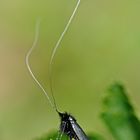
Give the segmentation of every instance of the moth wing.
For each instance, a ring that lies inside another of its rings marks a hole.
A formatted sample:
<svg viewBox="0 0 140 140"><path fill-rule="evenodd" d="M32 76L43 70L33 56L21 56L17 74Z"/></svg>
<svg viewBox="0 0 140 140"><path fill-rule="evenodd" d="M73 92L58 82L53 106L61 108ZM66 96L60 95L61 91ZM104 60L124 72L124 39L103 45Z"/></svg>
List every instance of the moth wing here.
<svg viewBox="0 0 140 140"><path fill-rule="evenodd" d="M85 133L76 121L71 121L71 124L74 131L77 136L78 139L81 140L88 140L88 138Z"/></svg>

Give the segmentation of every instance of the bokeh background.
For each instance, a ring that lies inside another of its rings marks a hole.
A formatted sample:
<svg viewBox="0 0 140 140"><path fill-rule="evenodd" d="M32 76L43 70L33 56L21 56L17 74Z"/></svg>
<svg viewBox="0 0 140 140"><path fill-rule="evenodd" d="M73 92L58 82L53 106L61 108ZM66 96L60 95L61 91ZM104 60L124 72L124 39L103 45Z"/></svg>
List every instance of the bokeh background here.
<svg viewBox="0 0 140 140"><path fill-rule="evenodd" d="M140 40L140 1L136 0L131 1L123 0L114 1L108 0L81 0L81 4L77 13L70 27L61 44L61 46L56 55L53 67L53 88L58 107L63 111L67 111L73 114L86 132L93 132L103 134L105 138L113 140L112 136L111 136L100 118L101 106L101 102L104 92L109 85L116 81L119 81L124 84L128 92L132 102L135 107L138 114L139 114L140 106L139 102L140 98ZM27 70L25 63L25 56L33 41L36 21L40 17L42 20L38 46L33 53L30 61L34 72L42 84L49 93L48 66L52 49L54 46L65 26L72 12L77 1L73 0L35 0L1 0L0 3L0 140L30 140L53 130L58 130L59 124L59 117L51 107L42 92L31 78Z"/></svg>

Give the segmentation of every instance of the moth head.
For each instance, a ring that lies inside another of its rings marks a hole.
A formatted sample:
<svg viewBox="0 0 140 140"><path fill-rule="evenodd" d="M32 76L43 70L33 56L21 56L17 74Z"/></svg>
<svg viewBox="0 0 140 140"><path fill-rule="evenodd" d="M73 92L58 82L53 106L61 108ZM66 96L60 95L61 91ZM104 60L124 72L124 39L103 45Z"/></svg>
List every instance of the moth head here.
<svg viewBox="0 0 140 140"><path fill-rule="evenodd" d="M61 121L67 121L69 119L69 115L66 111L65 113L58 112L59 115L61 119Z"/></svg>
<svg viewBox="0 0 140 140"><path fill-rule="evenodd" d="M66 121L64 122L69 121L72 119L76 121L75 118L66 112L64 113L58 112L59 115L61 119L61 121Z"/></svg>

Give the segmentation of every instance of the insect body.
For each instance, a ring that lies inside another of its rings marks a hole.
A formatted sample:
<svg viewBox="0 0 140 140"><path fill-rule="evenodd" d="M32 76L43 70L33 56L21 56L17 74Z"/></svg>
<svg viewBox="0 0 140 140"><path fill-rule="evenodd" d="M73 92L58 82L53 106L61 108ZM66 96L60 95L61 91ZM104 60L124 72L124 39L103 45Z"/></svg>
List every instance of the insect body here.
<svg viewBox="0 0 140 140"><path fill-rule="evenodd" d="M88 139L85 133L76 121L76 119L74 117L67 113L62 113L58 112L61 119L60 129L62 133L65 133L70 139L71 140L72 138L76 140L88 140Z"/></svg>
<svg viewBox="0 0 140 140"><path fill-rule="evenodd" d="M59 115L61 120L60 127L61 132L66 134L70 139L81 140L88 140L87 136L86 135L82 129L76 121L76 119L74 117L67 113L60 113L57 108L55 100L53 93L51 74L52 72L52 67L53 61L56 51L58 48L64 36L67 31L72 20L73 19L78 8L80 3L80 0L78 0L75 8L69 20L56 44L53 50L50 61L49 68L49 73L50 87L53 99L53 103L51 100L48 94L36 77L32 71L29 62L29 58L32 52L37 45L39 34L39 28L40 22L37 22L36 29L35 38L32 46L28 52L26 56L26 65L30 74L31 75L33 79L43 92L47 98L51 106Z"/></svg>

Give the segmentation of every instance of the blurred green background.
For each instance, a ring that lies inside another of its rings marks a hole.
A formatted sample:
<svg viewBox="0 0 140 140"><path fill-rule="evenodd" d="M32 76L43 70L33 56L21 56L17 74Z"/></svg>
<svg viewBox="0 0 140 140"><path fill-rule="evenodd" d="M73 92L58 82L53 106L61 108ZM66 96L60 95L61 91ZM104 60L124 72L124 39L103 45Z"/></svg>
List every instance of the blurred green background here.
<svg viewBox="0 0 140 140"><path fill-rule="evenodd" d="M124 84L128 91L132 101L138 113L140 108L139 100L140 85L139 87L140 79L140 8L140 1L136 0L131 1L123 0L114 1L108 0L81 0L81 4L77 13L56 55L53 67L53 88L55 93L55 97L59 108L63 111L67 111L73 114L86 132L97 132L104 135L107 139L114 140L106 129L99 116L101 108L101 100L107 86L116 81L120 81ZM77 1L73 0L35 0L1 0L0 3L0 140L30 140L54 129L58 130L59 124L59 120L58 116L50 106L47 100L40 89L36 85L31 78L26 68L25 61L25 56L33 41L35 24L37 19L41 18L42 20L40 32L39 45L32 54L31 61L32 69L35 73L40 81L49 93L48 66L52 49L54 46L65 26L72 12Z"/></svg>

